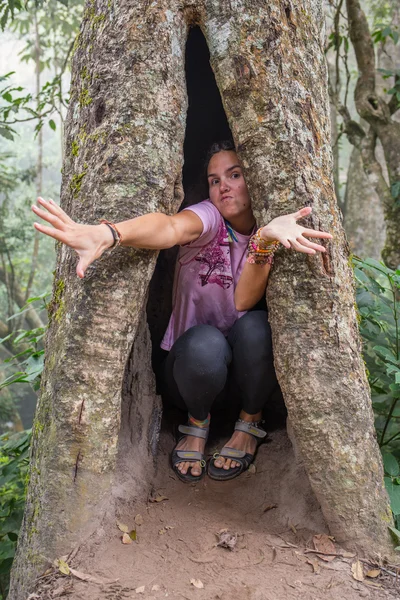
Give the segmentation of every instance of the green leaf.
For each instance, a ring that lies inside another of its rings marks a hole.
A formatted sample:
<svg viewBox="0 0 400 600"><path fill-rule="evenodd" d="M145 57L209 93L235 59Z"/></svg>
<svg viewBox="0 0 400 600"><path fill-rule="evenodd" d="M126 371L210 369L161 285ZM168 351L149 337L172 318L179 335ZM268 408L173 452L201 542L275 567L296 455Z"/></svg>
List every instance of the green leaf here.
<svg viewBox="0 0 400 600"><path fill-rule="evenodd" d="M385 486L390 499L391 509L395 516L396 515L400 514L400 486L393 483L393 481L389 478L385 478Z"/></svg>
<svg viewBox="0 0 400 600"><path fill-rule="evenodd" d="M11 130L8 128L0 127L0 136L1 136L12 141L14 140L14 136L12 134Z"/></svg>
<svg viewBox="0 0 400 600"><path fill-rule="evenodd" d="M49 124L50 128L54 131L56 130L56 124L53 119L49 120Z"/></svg>
<svg viewBox="0 0 400 600"><path fill-rule="evenodd" d="M396 543L400 543L400 531L397 529L391 526L388 526L388 528L393 538Z"/></svg>
<svg viewBox="0 0 400 600"><path fill-rule="evenodd" d="M13 100L12 97L11 93L7 92L6 92L2 94L2 98L7 101L7 102L12 103Z"/></svg>
<svg viewBox="0 0 400 600"><path fill-rule="evenodd" d="M395 477L396 476L400 473L400 468L397 459L390 453L384 453L383 456L383 462L385 470L385 472L391 476Z"/></svg>

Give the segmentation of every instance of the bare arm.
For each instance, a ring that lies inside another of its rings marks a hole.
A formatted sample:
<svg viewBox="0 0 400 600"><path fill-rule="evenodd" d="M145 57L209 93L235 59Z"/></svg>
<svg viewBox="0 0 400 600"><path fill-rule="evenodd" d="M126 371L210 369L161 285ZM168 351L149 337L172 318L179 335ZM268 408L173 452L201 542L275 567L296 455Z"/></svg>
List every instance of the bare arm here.
<svg viewBox="0 0 400 600"><path fill-rule="evenodd" d="M86 225L75 223L56 203L39 198L38 201L42 208L32 205L33 212L52 226L34 223L36 229L73 248L78 254L80 259L77 268L77 275L83 279L86 270L91 263L102 255L104 251L113 245L113 236L107 225ZM201 235L203 228L202 220L192 211L183 211L176 215L170 216L160 213L151 213L116 224L123 240L123 246L151 249L163 249L185 244L195 240Z"/></svg>
<svg viewBox="0 0 400 600"><path fill-rule="evenodd" d="M299 252L310 254L316 254L316 252L326 252L325 246L312 242L308 238L332 239L332 235L326 232L307 229L297 224L297 220L309 215L312 211L311 207L305 207L294 213L282 216L274 219L262 229L261 236L267 241L278 241L286 248L291 248ZM268 264L264 265L250 264L246 262L236 287L234 296L236 309L240 311L250 310L262 297L265 291L271 266Z"/></svg>

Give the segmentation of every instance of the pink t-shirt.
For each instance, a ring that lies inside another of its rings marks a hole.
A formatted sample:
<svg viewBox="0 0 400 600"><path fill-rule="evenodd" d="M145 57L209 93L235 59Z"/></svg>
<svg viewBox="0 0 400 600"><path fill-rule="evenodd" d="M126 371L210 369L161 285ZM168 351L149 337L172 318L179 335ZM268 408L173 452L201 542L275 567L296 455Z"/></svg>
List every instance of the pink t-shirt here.
<svg viewBox="0 0 400 600"><path fill-rule="evenodd" d="M237 241L230 242L223 217L208 199L186 209L194 212L202 219L203 231L199 238L191 243L180 247L176 266L173 289L173 308L168 327L161 343L163 349L170 350L175 341L190 327L201 324L208 324L218 328L225 336L239 318L246 313L236 311L234 300L234 291L245 263L247 254L247 248L250 237L236 232Z"/></svg>

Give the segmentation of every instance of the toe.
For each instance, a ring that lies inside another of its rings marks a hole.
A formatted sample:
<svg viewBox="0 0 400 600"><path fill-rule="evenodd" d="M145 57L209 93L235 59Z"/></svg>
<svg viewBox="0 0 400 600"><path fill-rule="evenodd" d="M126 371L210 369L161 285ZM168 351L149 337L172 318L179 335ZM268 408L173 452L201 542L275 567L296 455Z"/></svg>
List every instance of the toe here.
<svg viewBox="0 0 400 600"><path fill-rule="evenodd" d="M201 467L199 462L198 462L191 466L191 474L194 476L199 476L201 473Z"/></svg>
<svg viewBox="0 0 400 600"><path fill-rule="evenodd" d="M223 468L227 470L229 469L232 461L230 460L232 459L226 459L225 463Z"/></svg>
<svg viewBox="0 0 400 600"><path fill-rule="evenodd" d="M221 457L219 457L214 461L214 465L218 468L222 468L224 465L225 460Z"/></svg>

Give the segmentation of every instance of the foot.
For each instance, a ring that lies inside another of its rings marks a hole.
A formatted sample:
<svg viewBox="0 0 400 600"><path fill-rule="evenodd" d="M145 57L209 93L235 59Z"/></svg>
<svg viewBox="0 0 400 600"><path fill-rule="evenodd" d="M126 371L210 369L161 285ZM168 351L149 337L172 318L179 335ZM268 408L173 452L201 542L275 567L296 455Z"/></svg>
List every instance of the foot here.
<svg viewBox="0 0 400 600"><path fill-rule="evenodd" d="M186 436L180 440L175 450L189 450L198 451L204 454L206 440L192 436ZM179 463L176 467L183 475L187 474L190 468L190 474L193 476L200 476L202 472L200 461L188 461Z"/></svg>
<svg viewBox="0 0 400 600"><path fill-rule="evenodd" d="M255 438L247 433L235 430L232 436L225 446L246 452L253 455L257 446L257 442ZM227 470L241 466L240 463L232 459L219 456L219 457L215 459L213 464L217 468ZM247 422L255 422L262 419L262 414L258 413L255 415L251 415L242 410L239 417Z"/></svg>

